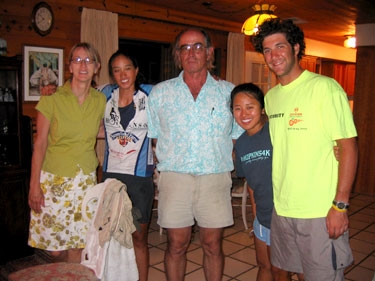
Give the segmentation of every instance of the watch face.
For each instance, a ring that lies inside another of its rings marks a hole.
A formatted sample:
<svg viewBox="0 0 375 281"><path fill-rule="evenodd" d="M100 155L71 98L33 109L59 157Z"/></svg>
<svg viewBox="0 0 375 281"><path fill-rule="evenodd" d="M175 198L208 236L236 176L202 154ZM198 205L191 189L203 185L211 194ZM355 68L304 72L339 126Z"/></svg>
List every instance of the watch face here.
<svg viewBox="0 0 375 281"><path fill-rule="evenodd" d="M345 209L346 205L345 207L345 203L341 202L338 202L337 205L338 208L341 209Z"/></svg>

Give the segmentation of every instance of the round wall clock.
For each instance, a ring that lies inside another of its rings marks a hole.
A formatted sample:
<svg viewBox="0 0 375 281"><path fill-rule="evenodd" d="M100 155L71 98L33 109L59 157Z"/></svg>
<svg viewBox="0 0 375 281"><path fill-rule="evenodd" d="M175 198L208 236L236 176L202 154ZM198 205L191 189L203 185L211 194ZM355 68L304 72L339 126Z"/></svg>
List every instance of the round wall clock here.
<svg viewBox="0 0 375 281"><path fill-rule="evenodd" d="M44 36L48 34L52 31L54 23L54 15L52 10L50 6L45 2L39 2L39 3L35 5L32 12L31 19L32 25L35 31L42 36Z"/></svg>

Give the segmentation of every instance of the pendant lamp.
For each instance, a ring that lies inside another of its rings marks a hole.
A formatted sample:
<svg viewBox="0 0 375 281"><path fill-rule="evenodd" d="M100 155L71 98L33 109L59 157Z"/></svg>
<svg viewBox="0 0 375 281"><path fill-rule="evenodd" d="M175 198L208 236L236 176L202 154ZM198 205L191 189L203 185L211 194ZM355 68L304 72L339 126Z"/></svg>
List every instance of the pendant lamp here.
<svg viewBox="0 0 375 281"><path fill-rule="evenodd" d="M257 4L252 7L255 12L255 14L247 19L244 23L241 31L246 35L251 36L255 34L258 30L258 26L262 24L265 20L272 18L277 18L277 17L274 13L275 8L276 10L276 5L266 4Z"/></svg>

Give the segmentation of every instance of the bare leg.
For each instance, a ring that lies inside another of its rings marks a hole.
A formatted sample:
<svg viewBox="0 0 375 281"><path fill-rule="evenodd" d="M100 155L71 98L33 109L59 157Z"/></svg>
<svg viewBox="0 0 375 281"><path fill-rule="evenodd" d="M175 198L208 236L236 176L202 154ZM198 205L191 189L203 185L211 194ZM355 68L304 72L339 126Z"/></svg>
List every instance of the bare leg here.
<svg viewBox="0 0 375 281"><path fill-rule="evenodd" d="M66 250L62 251L49 251L50 255L51 255L52 261L53 263L60 262L66 262L67 260L68 255L68 251Z"/></svg>
<svg viewBox="0 0 375 281"><path fill-rule="evenodd" d="M148 238L148 224L140 224L140 231L136 231L132 234L133 242L135 253L137 266L139 274L139 281L146 281L148 280L149 258Z"/></svg>
<svg viewBox="0 0 375 281"><path fill-rule="evenodd" d="M272 266L272 273L275 281L291 281L291 274L288 272L277 267Z"/></svg>
<svg viewBox="0 0 375 281"><path fill-rule="evenodd" d="M302 273L297 273L298 280L301 281L305 281L304 274Z"/></svg>
<svg viewBox="0 0 375 281"><path fill-rule="evenodd" d="M206 280L211 281L222 281L224 262L224 257L222 249L222 242L223 228L204 228L200 227L200 240L202 244L203 252L204 252L203 263Z"/></svg>
<svg viewBox="0 0 375 281"><path fill-rule="evenodd" d="M84 249L74 249L76 248L67 250L59 251L50 251L50 254L53 262L62 262L79 263L81 262L81 258L82 250Z"/></svg>
<svg viewBox="0 0 375 281"><path fill-rule="evenodd" d="M167 229L167 248L165 252L165 262L166 276L168 281L183 281L186 269L186 252L189 245L191 237L192 227L191 227L179 228L173 228Z"/></svg>
<svg viewBox="0 0 375 281"><path fill-rule="evenodd" d="M273 281L270 258L267 244L259 239L254 235L255 248L256 252L256 256L257 264L259 268L256 281Z"/></svg>
<svg viewBox="0 0 375 281"><path fill-rule="evenodd" d="M69 249L68 252L67 262L74 263L80 263L81 261L81 256L83 249Z"/></svg>

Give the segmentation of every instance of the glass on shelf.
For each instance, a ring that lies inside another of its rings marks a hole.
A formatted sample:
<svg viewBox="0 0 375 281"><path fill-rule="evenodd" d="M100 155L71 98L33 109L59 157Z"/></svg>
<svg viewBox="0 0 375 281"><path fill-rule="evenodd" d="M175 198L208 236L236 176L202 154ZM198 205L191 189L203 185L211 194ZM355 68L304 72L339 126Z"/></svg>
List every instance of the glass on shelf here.
<svg viewBox="0 0 375 281"><path fill-rule="evenodd" d="M0 166L5 166L9 164L8 157L8 149L6 145L0 143Z"/></svg>
<svg viewBox="0 0 375 281"><path fill-rule="evenodd" d="M22 137L21 133L22 127L20 126L22 110L20 95L20 91L22 86L21 80L22 76L21 71L22 65L22 61L20 57L9 58L0 56L0 160L1 172L8 172L21 167L22 165Z"/></svg>
<svg viewBox="0 0 375 281"><path fill-rule="evenodd" d="M8 122L7 120L2 120L1 123L0 132L5 135L8 134L9 131Z"/></svg>
<svg viewBox="0 0 375 281"><path fill-rule="evenodd" d="M11 89L9 88L0 88L0 103L1 101L4 102L14 102L15 100Z"/></svg>

